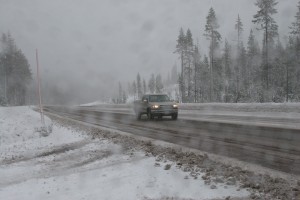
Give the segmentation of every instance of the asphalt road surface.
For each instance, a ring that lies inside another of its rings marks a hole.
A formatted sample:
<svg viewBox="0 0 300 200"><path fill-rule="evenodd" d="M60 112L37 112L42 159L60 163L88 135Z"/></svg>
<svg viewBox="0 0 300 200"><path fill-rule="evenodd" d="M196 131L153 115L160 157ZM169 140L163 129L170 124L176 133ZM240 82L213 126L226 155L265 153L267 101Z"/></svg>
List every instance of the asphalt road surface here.
<svg viewBox="0 0 300 200"><path fill-rule="evenodd" d="M178 120L174 121L166 117L161 120L155 119L150 121L144 116L141 121L136 120L132 111L127 108L115 108L102 106L100 107L76 107L46 106L45 111L81 121L137 135L164 141L216 154L234 158L239 160L257 164L262 166L292 174L300 175L300 130L295 126L288 127L284 119L275 121L275 118L258 117L252 116L251 117L220 115L216 116L212 115L198 114L186 112L179 116ZM287 120L291 124L298 125L300 121L294 120Z"/></svg>

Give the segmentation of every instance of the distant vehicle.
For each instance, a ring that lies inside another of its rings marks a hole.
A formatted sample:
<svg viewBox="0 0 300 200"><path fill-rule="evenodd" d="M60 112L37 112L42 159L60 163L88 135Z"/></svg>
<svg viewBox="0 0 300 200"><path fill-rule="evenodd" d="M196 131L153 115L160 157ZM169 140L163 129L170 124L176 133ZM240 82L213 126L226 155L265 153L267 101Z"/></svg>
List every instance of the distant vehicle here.
<svg viewBox="0 0 300 200"><path fill-rule="evenodd" d="M134 109L136 116L137 119L139 120L143 114L146 114L149 120L154 119L155 116L159 117L157 118L161 118L164 116L171 116L172 119L175 120L178 118L178 104L174 101L170 100L170 98L165 94L145 94L147 95L143 95L142 99L134 101Z"/></svg>

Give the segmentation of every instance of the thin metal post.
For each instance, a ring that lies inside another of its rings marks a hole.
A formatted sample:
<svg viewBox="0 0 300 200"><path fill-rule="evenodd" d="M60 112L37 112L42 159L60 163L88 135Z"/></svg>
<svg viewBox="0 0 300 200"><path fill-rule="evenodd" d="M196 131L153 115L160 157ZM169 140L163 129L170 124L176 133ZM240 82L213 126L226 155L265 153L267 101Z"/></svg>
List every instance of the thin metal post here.
<svg viewBox="0 0 300 200"><path fill-rule="evenodd" d="M39 105L41 117L41 120L42 126L45 126L44 116L42 104L41 90L40 81L39 65L38 56L38 51L36 48L36 55L37 71L37 85L38 89Z"/></svg>

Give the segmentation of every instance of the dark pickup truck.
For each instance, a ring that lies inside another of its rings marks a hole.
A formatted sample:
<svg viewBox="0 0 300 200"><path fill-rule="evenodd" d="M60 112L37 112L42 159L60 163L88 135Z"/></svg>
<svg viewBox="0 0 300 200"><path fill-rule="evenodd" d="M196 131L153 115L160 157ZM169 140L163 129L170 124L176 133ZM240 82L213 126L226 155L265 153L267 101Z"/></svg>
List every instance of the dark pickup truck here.
<svg viewBox="0 0 300 200"><path fill-rule="evenodd" d="M134 109L136 116L137 120L141 119L141 115L146 114L149 120L154 119L155 116L159 117L157 118L162 118L162 116L171 116L173 120L176 120L178 116L178 104L174 101L170 100L170 98L165 94L145 94L147 95L143 95L142 99L134 101Z"/></svg>

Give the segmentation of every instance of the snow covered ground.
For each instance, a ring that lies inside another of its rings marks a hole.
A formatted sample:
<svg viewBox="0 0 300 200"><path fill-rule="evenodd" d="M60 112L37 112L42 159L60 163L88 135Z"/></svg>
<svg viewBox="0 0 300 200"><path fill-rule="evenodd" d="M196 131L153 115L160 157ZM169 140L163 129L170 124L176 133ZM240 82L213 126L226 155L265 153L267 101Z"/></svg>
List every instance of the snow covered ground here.
<svg viewBox="0 0 300 200"><path fill-rule="evenodd" d="M47 137L40 132L40 115L28 107L0 107L0 199L12 200L21 199L107 199L204 199L223 199L229 197L246 198L250 193L244 189L239 188L235 184L227 185L222 180L213 185L205 183L205 179L192 177L189 173L178 168L175 163L167 160L158 161L155 157L147 155L142 150L125 150L122 145L105 138L93 138L82 130L60 125L46 117L46 126L51 132ZM200 177L205 173L199 172L198 176Z"/></svg>

